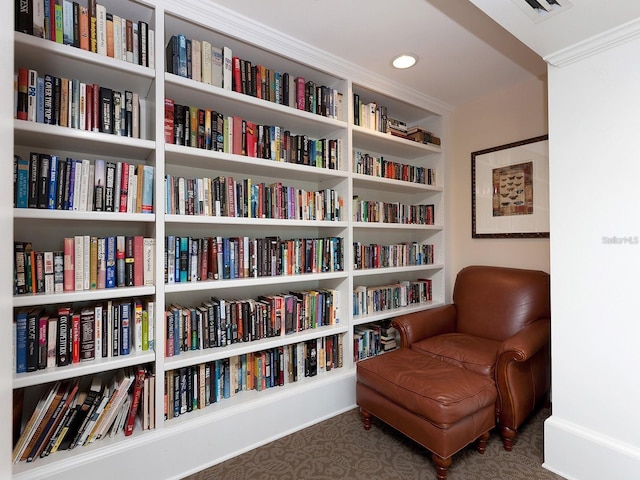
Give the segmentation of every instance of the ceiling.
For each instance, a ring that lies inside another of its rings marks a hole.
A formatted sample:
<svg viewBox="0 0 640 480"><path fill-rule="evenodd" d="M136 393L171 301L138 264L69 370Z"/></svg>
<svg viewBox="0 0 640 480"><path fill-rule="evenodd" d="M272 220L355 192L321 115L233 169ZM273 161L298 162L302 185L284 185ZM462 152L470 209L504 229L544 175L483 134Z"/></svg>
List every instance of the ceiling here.
<svg viewBox="0 0 640 480"><path fill-rule="evenodd" d="M557 60L563 57L566 50L574 50L574 54L583 47L594 47L588 40L595 40L603 45L611 45L618 40L623 41L637 35L638 29L637 23L640 18L640 0L545 0L555 2L561 7L550 11L550 14L539 15L533 20L522 13L528 9L525 0L469 0L506 29L515 35L543 58L553 65L561 64Z"/></svg>
<svg viewBox="0 0 640 480"><path fill-rule="evenodd" d="M607 0L606 5L616 8L603 8L604 0L555 0L569 7L543 21L533 20L524 12L528 7L523 0L264 0L211 0L222 6L301 41L440 101L453 108L514 84L546 75L547 64L542 58L592 36L640 16L640 0ZM420 60L413 68L401 71L391 68L392 57L405 52L416 53Z"/></svg>
<svg viewBox="0 0 640 480"><path fill-rule="evenodd" d="M271 1L239 0L213 0L218 4L307 43L454 107L516 83L546 74L546 64L542 59L467 0L283 0ZM417 65L407 70L396 70L391 65L392 57L405 52L417 54L419 58Z"/></svg>

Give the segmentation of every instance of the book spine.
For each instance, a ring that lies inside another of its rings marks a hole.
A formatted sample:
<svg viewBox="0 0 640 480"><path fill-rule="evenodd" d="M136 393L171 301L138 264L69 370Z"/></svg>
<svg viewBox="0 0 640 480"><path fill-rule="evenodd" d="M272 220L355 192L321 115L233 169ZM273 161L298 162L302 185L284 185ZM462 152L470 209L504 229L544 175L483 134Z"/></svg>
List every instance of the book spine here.
<svg viewBox="0 0 640 480"><path fill-rule="evenodd" d="M131 304L125 301L120 304L120 330L121 334L120 343L120 355L127 355L130 353L131 345L131 313Z"/></svg>
<svg viewBox="0 0 640 480"><path fill-rule="evenodd" d="M63 291L75 291L75 242L73 237L68 237L64 239L63 266Z"/></svg>
<svg viewBox="0 0 640 480"><path fill-rule="evenodd" d="M92 308L86 308L81 311L79 322L79 361L83 361L94 360L96 352L95 336L96 332L95 327L95 310Z"/></svg>
<svg viewBox="0 0 640 480"><path fill-rule="evenodd" d="M105 87L100 87L100 132L112 134L114 132L113 127L113 93L112 89Z"/></svg>

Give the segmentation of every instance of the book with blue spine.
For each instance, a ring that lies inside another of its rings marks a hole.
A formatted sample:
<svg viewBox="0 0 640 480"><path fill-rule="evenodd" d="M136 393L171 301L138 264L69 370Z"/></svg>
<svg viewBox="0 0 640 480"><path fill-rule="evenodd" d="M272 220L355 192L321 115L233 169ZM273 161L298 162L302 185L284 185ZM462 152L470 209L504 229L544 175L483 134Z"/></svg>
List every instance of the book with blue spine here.
<svg viewBox="0 0 640 480"><path fill-rule="evenodd" d="M178 72L176 72L179 76L187 78L188 77L187 56L187 39L184 34L177 34L178 46Z"/></svg>
<svg viewBox="0 0 640 480"><path fill-rule="evenodd" d="M129 355L131 348L131 304L125 301L119 305L120 315L120 330L121 334L120 339L120 355Z"/></svg>
<svg viewBox="0 0 640 480"><path fill-rule="evenodd" d="M36 77L36 123L45 123L45 86L44 77Z"/></svg>
<svg viewBox="0 0 640 480"><path fill-rule="evenodd" d="M49 161L49 179L48 196L47 209L56 209L57 198L58 180L58 172L59 156L51 154Z"/></svg>
<svg viewBox="0 0 640 480"><path fill-rule="evenodd" d="M76 181L75 183L76 175L76 171L78 167L78 162L80 161L74 159L70 159L70 168L68 168L69 174L69 182L68 193L67 210L74 210L74 199L76 187Z"/></svg>
<svg viewBox="0 0 640 480"><path fill-rule="evenodd" d="M42 121L47 124L51 125L55 124L54 118L53 103L53 88L54 84L53 75L47 73L44 77L44 98L42 116Z"/></svg>
<svg viewBox="0 0 640 480"><path fill-rule="evenodd" d="M73 26L73 2L69 0L63 0L62 5L62 14L63 24L63 43L66 45L74 45Z"/></svg>
<svg viewBox="0 0 640 480"><path fill-rule="evenodd" d="M153 203L154 181L154 167L149 165L144 165L142 168L143 173L142 186L142 194L141 213L153 213L153 209L154 201Z"/></svg>
<svg viewBox="0 0 640 480"><path fill-rule="evenodd" d="M116 241L115 236L107 236L106 239L106 288L112 288L116 287Z"/></svg>
<svg viewBox="0 0 640 480"><path fill-rule="evenodd" d="M180 237L179 252L179 278L178 283L187 282L188 278L189 260L189 237ZM176 241L178 240L176 237Z"/></svg>
<svg viewBox="0 0 640 480"><path fill-rule="evenodd" d="M231 275L231 252L230 254L231 247L231 243L229 237L224 237L222 240L223 269L223 278L228 279L232 278Z"/></svg>
<svg viewBox="0 0 640 480"><path fill-rule="evenodd" d="M27 371L27 310L22 310L17 313L16 320L16 373L22 373Z"/></svg>
<svg viewBox="0 0 640 480"><path fill-rule="evenodd" d="M29 186L29 160L18 156L14 156L17 166L16 191L16 208L28 208Z"/></svg>

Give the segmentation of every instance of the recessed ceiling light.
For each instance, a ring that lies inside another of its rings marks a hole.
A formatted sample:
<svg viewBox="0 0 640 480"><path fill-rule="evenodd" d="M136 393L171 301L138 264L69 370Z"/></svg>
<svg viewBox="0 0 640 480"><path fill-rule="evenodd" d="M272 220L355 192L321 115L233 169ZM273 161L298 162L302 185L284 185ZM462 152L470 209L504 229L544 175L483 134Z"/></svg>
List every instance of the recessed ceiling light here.
<svg viewBox="0 0 640 480"><path fill-rule="evenodd" d="M402 69L409 68L416 64L417 60L417 56L410 54L402 54L393 59L392 64L395 68Z"/></svg>

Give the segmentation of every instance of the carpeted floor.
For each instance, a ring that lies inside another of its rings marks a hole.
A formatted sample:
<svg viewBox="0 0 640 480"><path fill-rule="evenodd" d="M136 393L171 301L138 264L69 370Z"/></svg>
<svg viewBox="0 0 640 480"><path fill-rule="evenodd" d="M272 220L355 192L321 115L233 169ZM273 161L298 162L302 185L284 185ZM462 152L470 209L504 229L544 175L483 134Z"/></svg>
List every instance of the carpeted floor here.
<svg viewBox="0 0 640 480"><path fill-rule="evenodd" d="M429 452L389 427L375 420L370 431L364 431L358 410L354 409L185 478L184 480L404 480L424 480L436 478L435 469ZM563 478L542 468L543 456L543 422L550 414L550 410L543 408L536 413L521 427L512 452L506 452L497 431L492 431L485 455L480 455L473 445L454 455L452 465L448 471L448 480L559 480Z"/></svg>

